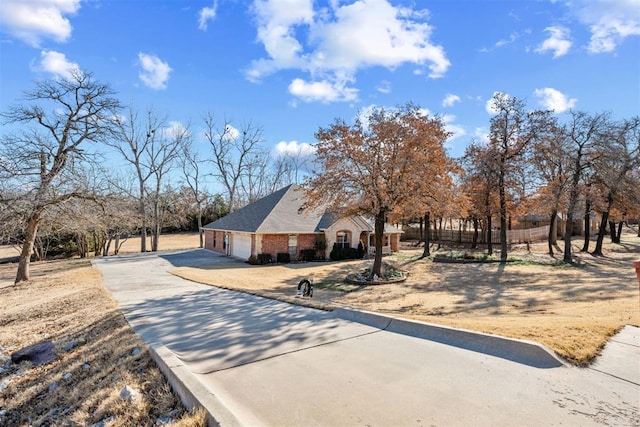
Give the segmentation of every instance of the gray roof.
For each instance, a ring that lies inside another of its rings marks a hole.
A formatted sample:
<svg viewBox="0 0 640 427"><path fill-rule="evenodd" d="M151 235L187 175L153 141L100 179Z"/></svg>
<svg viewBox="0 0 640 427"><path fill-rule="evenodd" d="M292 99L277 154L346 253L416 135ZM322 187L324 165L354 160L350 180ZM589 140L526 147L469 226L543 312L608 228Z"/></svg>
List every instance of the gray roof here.
<svg viewBox="0 0 640 427"><path fill-rule="evenodd" d="M339 219L339 215L327 212L325 207L311 208L302 210L304 202L304 190L298 185L292 184L277 191L213 222L202 227L205 229L209 229L255 233L286 234L320 233L330 226ZM366 231L374 231L373 224L362 216L356 216L352 219ZM402 231L387 224L384 231L390 233L397 233Z"/></svg>
<svg viewBox="0 0 640 427"><path fill-rule="evenodd" d="M250 204L211 223L202 228L209 229L250 232L255 233L314 233L319 232L333 222L331 215L325 214L325 209L321 208L301 210L304 200L304 191L300 186L292 184Z"/></svg>

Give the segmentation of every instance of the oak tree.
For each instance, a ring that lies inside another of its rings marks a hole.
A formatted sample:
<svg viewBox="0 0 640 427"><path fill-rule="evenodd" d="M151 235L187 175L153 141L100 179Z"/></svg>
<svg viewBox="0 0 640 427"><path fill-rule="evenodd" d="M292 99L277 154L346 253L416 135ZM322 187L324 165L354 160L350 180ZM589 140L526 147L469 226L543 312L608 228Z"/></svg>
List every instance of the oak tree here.
<svg viewBox="0 0 640 427"><path fill-rule="evenodd" d="M68 77L37 81L33 90L26 92L22 104L12 107L2 115L5 125L10 124L16 127L17 131L4 133L0 150L0 179L21 190L7 198L2 194L2 204L18 202L21 206L20 218L25 225L23 242L15 282L28 281L30 277L29 264L38 230L45 213L50 207L77 197L91 197L91 191L82 186L82 166L91 160L97 144L103 143L112 137L120 104L110 86L94 80L92 74L81 70L74 70Z"/></svg>
<svg viewBox="0 0 640 427"><path fill-rule="evenodd" d="M402 208L416 198L426 198L434 193L434 184L439 177L447 174L447 156L444 143L449 135L441 119L432 117L413 104L407 104L396 109L373 108L369 114L358 117L353 125L349 125L343 120L337 119L328 128L320 128L316 135L316 164L321 169L305 182L306 192L310 206L327 203L331 210L345 214L363 214L374 218L375 256L370 278L381 275L383 234L387 215Z"/></svg>

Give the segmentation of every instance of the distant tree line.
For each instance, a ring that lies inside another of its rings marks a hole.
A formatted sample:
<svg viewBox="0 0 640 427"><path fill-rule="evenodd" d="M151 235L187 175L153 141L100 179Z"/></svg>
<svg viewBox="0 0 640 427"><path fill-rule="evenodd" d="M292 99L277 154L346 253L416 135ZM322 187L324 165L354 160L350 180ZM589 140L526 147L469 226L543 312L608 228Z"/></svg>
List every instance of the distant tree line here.
<svg viewBox="0 0 640 427"><path fill-rule="evenodd" d="M99 82L88 72L76 71L69 77L37 81L18 103L2 114L3 127L0 150L0 242L21 245L16 283L29 280L29 261L57 255L100 255L117 254L126 236L141 235L141 251L158 251L162 231L199 230L201 226L302 177L309 165L310 158L294 154L273 155L265 149L261 128L250 122L237 130L229 121L218 122L210 112L203 116L204 139L209 143L206 149L196 150L191 126L169 121L151 109L140 115L135 108L123 106L109 85ZM215 192L209 187L212 181L218 184Z"/></svg>
<svg viewBox="0 0 640 427"><path fill-rule="evenodd" d="M191 124L172 123L152 109L141 115L133 106L123 107L109 85L97 82L89 72L77 71L71 77L38 81L17 105L4 112L0 151L0 242L21 245L16 283L29 280L29 261L55 255L104 256L118 252L126 236L141 235L141 251L157 251L163 231L200 230L202 226L286 185L304 182L310 206L327 203L335 212L365 214L375 220L376 236L382 236L385 221L401 222L416 221L423 227L424 255L429 256L429 229L453 218L472 227L475 235L486 233L487 251L492 254L491 229L500 229L500 258L506 260L509 247L506 237L512 218L534 212L545 212L552 225L548 240L549 254L558 248L553 223L560 214L566 221L563 260L572 262L571 230L575 219L589 220L594 212L602 219L593 254L601 255L605 233L618 242L623 221L640 217L640 118L614 119L610 113L569 112L562 121L550 111L528 109L524 101L498 92L490 102L495 115L491 118L488 139L472 141L460 159L450 158L444 145L450 135L443 120L412 104L391 108L376 108L349 124L341 118L316 133L315 155L293 153L274 156L265 148L262 128L251 120L236 128L229 120L219 120L210 112L203 113L195 139ZM378 238L372 275L380 274L382 241ZM589 225L585 224L584 252L590 249Z"/></svg>

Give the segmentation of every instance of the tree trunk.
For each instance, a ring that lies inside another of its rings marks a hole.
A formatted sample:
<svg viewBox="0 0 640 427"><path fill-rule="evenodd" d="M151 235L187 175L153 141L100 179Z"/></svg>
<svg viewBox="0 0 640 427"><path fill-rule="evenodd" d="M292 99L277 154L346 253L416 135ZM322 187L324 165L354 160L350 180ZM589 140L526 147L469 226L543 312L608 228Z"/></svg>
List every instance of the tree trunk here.
<svg viewBox="0 0 640 427"><path fill-rule="evenodd" d="M602 249L604 237L610 213L611 207L613 205L614 197L613 192L609 190L607 197L607 203L605 212L603 212L597 239L596 246L592 254L598 256L603 256Z"/></svg>
<svg viewBox="0 0 640 427"><path fill-rule="evenodd" d="M616 235L616 243L620 244L621 242L621 236L623 225L624 224L621 220L618 224L618 229Z"/></svg>
<svg viewBox="0 0 640 427"><path fill-rule="evenodd" d="M204 233L202 227L202 208L200 204L198 204L198 216L197 220L198 224L199 240L199 246L200 248L204 248Z"/></svg>
<svg viewBox="0 0 640 427"><path fill-rule="evenodd" d="M430 256L430 214L428 211L424 216L424 222L425 226L424 235L424 248L422 256L423 258L426 257Z"/></svg>
<svg viewBox="0 0 640 427"><path fill-rule="evenodd" d="M421 217L419 221L419 237L420 235L419 241L424 241L425 239L424 231L423 218Z"/></svg>
<svg viewBox="0 0 640 427"><path fill-rule="evenodd" d="M596 243L596 247L592 253L592 255L599 256L603 256L602 250L603 242L609 215L609 208L607 211L603 212L599 230L598 229L598 234Z"/></svg>
<svg viewBox="0 0 640 427"><path fill-rule="evenodd" d="M30 260L41 217L39 213L33 213L27 221L27 225L25 238L19 258L18 268L14 284L30 280Z"/></svg>
<svg viewBox="0 0 640 427"><path fill-rule="evenodd" d="M500 260L503 261L507 261L507 211L506 204L505 181L505 171L501 168L499 176L499 183L498 181L499 188L500 210L500 249L501 247Z"/></svg>
<svg viewBox="0 0 640 427"><path fill-rule="evenodd" d="M573 219L568 217L566 223L564 239L564 252L563 261L568 263L572 262L571 243L571 237L573 233Z"/></svg>
<svg viewBox="0 0 640 427"><path fill-rule="evenodd" d="M590 224L591 224L590 220L591 202L588 196L585 202L584 225L583 224L584 232L584 243L581 252L588 252L589 248L590 240Z"/></svg>
<svg viewBox="0 0 640 427"><path fill-rule="evenodd" d="M492 233L492 219L491 215L487 215L487 239L488 255L492 255L493 254Z"/></svg>
<svg viewBox="0 0 640 427"><path fill-rule="evenodd" d="M615 221L608 220L610 232L611 242L612 243L620 243L618 239L617 240L616 223Z"/></svg>
<svg viewBox="0 0 640 427"><path fill-rule="evenodd" d="M141 199L139 205L139 215L140 213L142 219L141 236L141 253L147 252L146 251L147 230L146 211L144 201ZM140 197L142 198L143 196Z"/></svg>
<svg viewBox="0 0 640 427"><path fill-rule="evenodd" d="M381 277L382 257L382 253L383 239L386 211L380 210L375 217L375 252L374 261L369 280L373 280L374 276Z"/></svg>
<svg viewBox="0 0 640 427"><path fill-rule="evenodd" d="M554 254L553 249L553 245L557 242L556 237L556 226L557 210L553 209L550 217L550 221L548 239L548 245L549 255L553 256Z"/></svg>
<svg viewBox="0 0 640 427"><path fill-rule="evenodd" d="M156 193L156 201L154 201L153 210L153 217L151 242L152 248L151 247L152 252L158 252L158 247L160 231L160 219L159 206L159 202L157 201L158 193Z"/></svg>

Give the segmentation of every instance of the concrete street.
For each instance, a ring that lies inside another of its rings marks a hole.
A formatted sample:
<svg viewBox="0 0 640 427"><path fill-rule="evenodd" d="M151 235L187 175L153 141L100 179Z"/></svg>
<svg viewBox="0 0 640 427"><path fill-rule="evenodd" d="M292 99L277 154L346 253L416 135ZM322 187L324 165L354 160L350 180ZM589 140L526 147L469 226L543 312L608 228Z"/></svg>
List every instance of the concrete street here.
<svg viewBox="0 0 640 427"><path fill-rule="evenodd" d="M541 346L346 310L326 312L193 283L166 273L173 267L218 262L238 266L238 262L202 249L175 253L141 254L95 259L94 264L102 272L105 283L131 325L160 356L165 369L205 407L220 425L273 426L440 426L640 425L640 331L628 326L606 347L602 357L588 369L564 365Z"/></svg>

